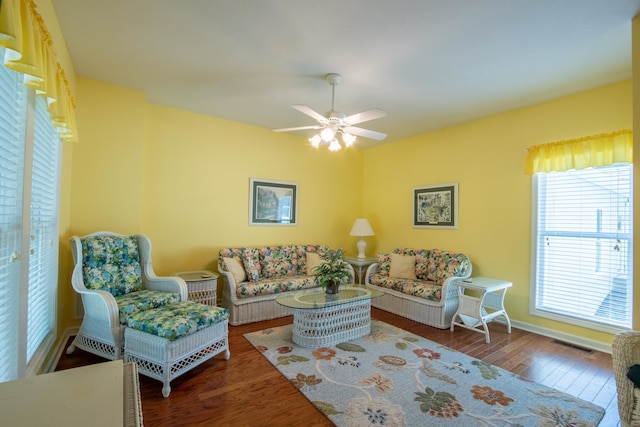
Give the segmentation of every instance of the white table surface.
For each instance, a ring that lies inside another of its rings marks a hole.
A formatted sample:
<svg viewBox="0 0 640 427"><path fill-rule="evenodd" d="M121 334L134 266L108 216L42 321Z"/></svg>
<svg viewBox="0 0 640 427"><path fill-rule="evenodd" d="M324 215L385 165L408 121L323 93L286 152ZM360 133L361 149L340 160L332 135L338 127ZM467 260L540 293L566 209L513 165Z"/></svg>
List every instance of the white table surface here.
<svg viewBox="0 0 640 427"><path fill-rule="evenodd" d="M24 378L18 380L0 383L0 426L72 426L111 427L123 425L123 361L119 360Z"/></svg>

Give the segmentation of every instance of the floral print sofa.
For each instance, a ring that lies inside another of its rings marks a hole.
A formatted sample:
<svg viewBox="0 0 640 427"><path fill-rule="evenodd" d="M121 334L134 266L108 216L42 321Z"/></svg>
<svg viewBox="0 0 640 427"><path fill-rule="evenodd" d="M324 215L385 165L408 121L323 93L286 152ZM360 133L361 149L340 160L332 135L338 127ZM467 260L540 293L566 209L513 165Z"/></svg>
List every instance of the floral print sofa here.
<svg viewBox="0 0 640 427"><path fill-rule="evenodd" d="M312 271L319 262L319 254L328 249L326 245L292 245L225 248L220 250L218 258L218 270L224 278L222 297L222 304L229 312L229 325L237 325L265 320L291 315L293 309L279 305L275 299L287 292L306 292L316 290L319 286ZM351 269L351 282L353 282L354 273Z"/></svg>
<svg viewBox="0 0 640 427"><path fill-rule="evenodd" d="M373 306L393 313L437 328L446 329L450 327L452 318L458 307L458 288L450 284L453 280L471 277L472 263L465 254L435 249L419 249L399 248L390 253L379 253L377 262L368 267L365 278L367 286L384 291L387 295L371 300Z"/></svg>

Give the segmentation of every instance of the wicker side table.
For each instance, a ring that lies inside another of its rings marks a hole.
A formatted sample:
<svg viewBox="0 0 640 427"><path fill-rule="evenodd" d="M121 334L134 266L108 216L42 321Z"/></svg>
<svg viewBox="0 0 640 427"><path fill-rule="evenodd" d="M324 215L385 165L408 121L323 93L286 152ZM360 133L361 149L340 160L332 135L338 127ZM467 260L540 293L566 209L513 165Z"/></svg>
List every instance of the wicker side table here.
<svg viewBox="0 0 640 427"><path fill-rule="evenodd" d="M204 270L200 271L177 272L172 274L181 278L186 282L188 289L188 300L197 302L213 306L216 306L217 290L217 282L219 275L209 271Z"/></svg>

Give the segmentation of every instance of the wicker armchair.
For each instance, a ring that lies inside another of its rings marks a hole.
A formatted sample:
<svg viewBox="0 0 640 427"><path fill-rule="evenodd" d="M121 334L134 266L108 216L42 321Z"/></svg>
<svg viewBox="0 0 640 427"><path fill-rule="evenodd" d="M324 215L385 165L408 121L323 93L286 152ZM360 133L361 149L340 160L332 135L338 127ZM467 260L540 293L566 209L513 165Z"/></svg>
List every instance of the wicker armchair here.
<svg viewBox="0 0 640 427"><path fill-rule="evenodd" d="M77 347L111 360L123 359L124 334L126 318L137 311L153 309L165 305L187 300L187 286L183 279L176 277L157 277L153 271L151 259L151 244L148 238L142 235L126 236L109 232L98 232L83 237L73 236L70 240L73 258L75 264L71 280L74 290L81 295L85 314L78 333L66 353L71 354Z"/></svg>
<svg viewBox="0 0 640 427"><path fill-rule="evenodd" d="M625 331L615 336L612 346L612 356L613 366L616 383L618 400L618 409L620 416L622 427L635 426L640 426L640 388L635 387L633 383L627 376L630 367L636 364L640 364L640 332L636 331Z"/></svg>

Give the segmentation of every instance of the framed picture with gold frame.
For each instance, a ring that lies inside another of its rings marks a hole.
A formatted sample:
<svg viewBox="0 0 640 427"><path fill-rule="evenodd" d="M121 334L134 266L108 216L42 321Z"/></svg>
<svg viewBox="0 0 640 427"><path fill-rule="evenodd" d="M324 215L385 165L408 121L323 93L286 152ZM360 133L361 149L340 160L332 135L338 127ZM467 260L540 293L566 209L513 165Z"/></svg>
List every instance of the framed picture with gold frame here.
<svg viewBox="0 0 640 427"><path fill-rule="evenodd" d="M449 183L437 185L413 188L413 200L414 204L413 223L414 228L458 229L458 183Z"/></svg>
<svg viewBox="0 0 640 427"><path fill-rule="evenodd" d="M297 183L250 178L249 224L250 225L297 225L297 206L298 188Z"/></svg>

